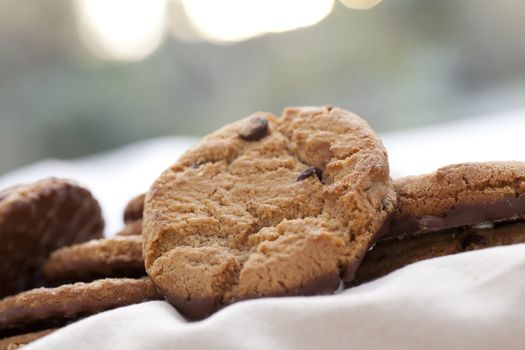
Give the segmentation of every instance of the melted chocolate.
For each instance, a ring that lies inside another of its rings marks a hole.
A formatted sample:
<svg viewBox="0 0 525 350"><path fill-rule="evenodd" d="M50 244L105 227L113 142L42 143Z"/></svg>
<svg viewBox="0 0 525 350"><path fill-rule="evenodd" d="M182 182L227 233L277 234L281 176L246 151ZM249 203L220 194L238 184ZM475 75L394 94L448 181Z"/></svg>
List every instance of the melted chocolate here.
<svg viewBox="0 0 525 350"><path fill-rule="evenodd" d="M525 193L518 196L510 196L494 202L473 204L461 204L447 210L441 215L427 215L419 218L414 216L409 215L401 217L393 218L388 235L389 236L408 236L428 232L439 231L456 227L469 226L490 222L496 222L515 221L525 217Z"/></svg>
<svg viewBox="0 0 525 350"><path fill-rule="evenodd" d="M165 296L167 301L174 306L186 317L191 320L200 320L205 318L227 305L223 303L220 297L194 298L189 300L183 297L170 293L165 290L160 290L160 293ZM329 294L333 293L339 288L341 280L338 274L331 274L317 278L291 291L259 295L247 295L236 301L240 301L264 297L300 296L305 296L325 294Z"/></svg>

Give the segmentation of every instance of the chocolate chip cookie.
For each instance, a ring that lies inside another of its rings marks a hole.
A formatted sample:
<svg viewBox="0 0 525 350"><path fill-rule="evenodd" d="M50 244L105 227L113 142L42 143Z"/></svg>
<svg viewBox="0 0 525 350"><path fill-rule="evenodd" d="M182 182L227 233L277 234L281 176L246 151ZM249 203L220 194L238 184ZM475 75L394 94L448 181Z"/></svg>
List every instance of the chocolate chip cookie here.
<svg viewBox="0 0 525 350"><path fill-rule="evenodd" d="M467 163L452 165L439 169L433 173L424 175L407 177L394 182L398 198L399 209L392 219L389 235L394 236L410 235L456 227L480 224L486 222L493 222L515 220L525 216L525 162L487 162L485 163Z"/></svg>
<svg viewBox="0 0 525 350"><path fill-rule="evenodd" d="M49 253L63 246L102 237L104 224L100 207L89 191L69 181L57 179L46 179L33 184L17 186L0 192L0 259L0 297L43 285L42 266Z"/></svg>
<svg viewBox="0 0 525 350"><path fill-rule="evenodd" d="M381 227L394 208L395 196L389 177L387 154L382 144L367 123L355 115L340 108L325 107L287 108L281 118L262 112L227 126L209 135L186 153L157 179L146 196L143 229L143 250L147 272L167 300L189 318L202 318L223 306L239 300L268 296L303 295L331 293L339 287L341 279L351 280L364 255L380 234Z"/></svg>
<svg viewBox="0 0 525 350"><path fill-rule="evenodd" d="M367 255L357 273L356 281L364 282L377 278L406 265L425 259L484 248L525 242L525 163L517 162L462 163L445 167L433 173L425 175L408 177L395 181L394 186L398 195L398 210L393 216L392 223L389 230Z"/></svg>
<svg viewBox="0 0 525 350"><path fill-rule="evenodd" d="M0 338L59 326L76 319L106 310L150 300L158 300L159 296L153 283L147 277L140 279L104 279L86 283L67 284L56 288L40 288L31 290L0 300Z"/></svg>
<svg viewBox="0 0 525 350"><path fill-rule="evenodd" d="M142 241L140 236L116 236L111 238L92 240L87 242L61 248L51 254L46 263L43 270L47 281L54 286L63 283L84 281L85 282L101 278L116 277L141 277L146 275L142 253Z"/></svg>

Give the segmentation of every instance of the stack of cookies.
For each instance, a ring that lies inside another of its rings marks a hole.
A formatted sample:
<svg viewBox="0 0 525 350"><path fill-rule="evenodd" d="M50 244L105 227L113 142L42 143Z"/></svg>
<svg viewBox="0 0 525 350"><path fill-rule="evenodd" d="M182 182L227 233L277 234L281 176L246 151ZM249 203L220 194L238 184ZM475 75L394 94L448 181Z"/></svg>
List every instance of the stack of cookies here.
<svg viewBox="0 0 525 350"><path fill-rule="evenodd" d="M142 244L140 235L116 236L112 238L103 239L104 223L99 205L89 191L70 181L55 179L46 179L33 184L14 187L0 192L0 235L4 244L0 246L0 310L0 349L13 349L51 333L56 329L81 318L109 309L160 298L155 287L146 276L142 254Z"/></svg>
<svg viewBox="0 0 525 350"><path fill-rule="evenodd" d="M261 111L206 136L159 176L147 193L132 199L124 213L125 227L112 238L102 238L103 222L98 204L88 191L68 181L52 179L0 192L0 235L6 243L0 249L0 270L0 337L6 338L0 344L23 344L77 319L108 309L148 300L165 299L189 319L201 319L230 304L247 299L276 296L332 294L343 285L349 286L375 279L403 266L424 259L476 249L525 241L525 223L520 222L525 216L525 164L516 162L473 163L449 166L430 174L391 181L387 153L371 126L357 116L339 107L286 108L281 118Z"/></svg>

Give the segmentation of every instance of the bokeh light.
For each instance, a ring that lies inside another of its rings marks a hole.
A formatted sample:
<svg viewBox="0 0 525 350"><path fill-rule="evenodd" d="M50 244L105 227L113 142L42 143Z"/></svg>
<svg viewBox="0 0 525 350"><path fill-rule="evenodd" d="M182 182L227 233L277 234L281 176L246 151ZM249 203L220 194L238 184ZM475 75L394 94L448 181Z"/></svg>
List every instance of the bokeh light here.
<svg viewBox="0 0 525 350"><path fill-rule="evenodd" d="M375 6L382 1L380 0L339 0L346 6L350 8L357 9L369 9Z"/></svg>
<svg viewBox="0 0 525 350"><path fill-rule="evenodd" d="M186 12L190 20L201 35L208 40L218 42L233 42L247 39L267 33L281 32L313 25L325 18L332 10L335 0L313 0L309 1L297 0L182 0Z"/></svg>
<svg viewBox="0 0 525 350"><path fill-rule="evenodd" d="M88 50L97 57L110 60L129 61L138 61L146 57L159 47L164 37L165 29L166 0L76 0L75 4L78 20L80 38Z"/></svg>

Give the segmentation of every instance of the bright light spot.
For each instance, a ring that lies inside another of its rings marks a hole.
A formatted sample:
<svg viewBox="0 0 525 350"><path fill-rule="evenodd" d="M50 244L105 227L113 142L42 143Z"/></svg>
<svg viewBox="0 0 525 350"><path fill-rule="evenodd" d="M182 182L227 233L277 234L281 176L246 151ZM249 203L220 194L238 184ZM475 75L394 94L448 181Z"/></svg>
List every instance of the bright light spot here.
<svg viewBox="0 0 525 350"><path fill-rule="evenodd" d="M79 23L80 36L82 41L93 54L103 59L129 61L139 61L153 52L161 43L164 37L166 0L75 0Z"/></svg>
<svg viewBox="0 0 525 350"><path fill-rule="evenodd" d="M240 41L270 32L282 32L316 24L327 16L333 8L334 0L211 0L182 0L186 12L190 20L203 37L211 41Z"/></svg>
<svg viewBox="0 0 525 350"><path fill-rule="evenodd" d="M358 9L368 9L373 7L377 5L382 0L339 0L349 8Z"/></svg>

